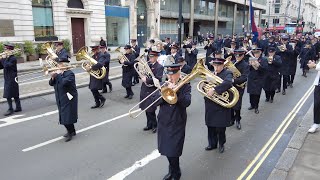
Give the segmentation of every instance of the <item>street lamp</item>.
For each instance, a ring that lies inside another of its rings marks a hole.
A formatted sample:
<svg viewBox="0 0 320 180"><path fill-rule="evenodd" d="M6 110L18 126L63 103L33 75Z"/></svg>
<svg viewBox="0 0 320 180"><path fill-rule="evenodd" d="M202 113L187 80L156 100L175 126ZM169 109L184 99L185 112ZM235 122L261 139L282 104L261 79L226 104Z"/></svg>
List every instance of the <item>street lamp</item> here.
<svg viewBox="0 0 320 180"><path fill-rule="evenodd" d="M139 17L141 20L144 20L144 13L141 13Z"/></svg>

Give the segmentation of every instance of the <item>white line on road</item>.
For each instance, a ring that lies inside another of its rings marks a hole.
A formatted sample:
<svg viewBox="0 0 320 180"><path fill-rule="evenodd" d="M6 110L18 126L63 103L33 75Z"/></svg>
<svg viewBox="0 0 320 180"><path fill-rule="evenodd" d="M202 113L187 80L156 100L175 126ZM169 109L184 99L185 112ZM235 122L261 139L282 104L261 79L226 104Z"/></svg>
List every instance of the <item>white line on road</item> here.
<svg viewBox="0 0 320 180"><path fill-rule="evenodd" d="M27 117L25 118L17 119L17 118L25 116L26 115L16 115L4 118L0 120L5 122L4 124L0 124L0 128L11 125L18 123L19 123L35 119L44 117L49 116L53 114L58 113L58 110L53 110L55 111L52 111L42 114L34 116Z"/></svg>
<svg viewBox="0 0 320 180"><path fill-rule="evenodd" d="M129 113L127 113L122 115L121 115L105 121L98 123L82 129L77 131L78 134L85 131L92 129L97 127L111 122L116 120L120 119L129 115ZM22 150L23 152L27 152L44 146L55 142L60 140L63 139L63 136L59 136L61 137L58 137L54 139L38 144ZM140 109L138 109L134 111L131 113L136 113L142 110Z"/></svg>
<svg viewBox="0 0 320 180"><path fill-rule="evenodd" d="M157 149L151 152L151 153L140 160L135 162L132 166L116 174L107 180L122 180L139 168L140 168L146 165L153 160L154 160L160 157L161 156Z"/></svg>

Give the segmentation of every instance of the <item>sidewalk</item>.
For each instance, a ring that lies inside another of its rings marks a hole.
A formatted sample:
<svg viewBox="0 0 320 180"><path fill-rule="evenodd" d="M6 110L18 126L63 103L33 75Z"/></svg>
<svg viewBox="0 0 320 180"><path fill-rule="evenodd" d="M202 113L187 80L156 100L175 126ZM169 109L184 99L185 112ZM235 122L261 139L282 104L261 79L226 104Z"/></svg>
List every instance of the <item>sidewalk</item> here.
<svg viewBox="0 0 320 180"><path fill-rule="evenodd" d="M316 180L320 179L319 177L320 167L320 135L319 131L314 134L309 134L308 130L313 123L313 104L307 112L299 126L296 130L292 138L289 143L269 177L268 180L283 180L287 179L294 180L301 180L305 179L312 180Z"/></svg>

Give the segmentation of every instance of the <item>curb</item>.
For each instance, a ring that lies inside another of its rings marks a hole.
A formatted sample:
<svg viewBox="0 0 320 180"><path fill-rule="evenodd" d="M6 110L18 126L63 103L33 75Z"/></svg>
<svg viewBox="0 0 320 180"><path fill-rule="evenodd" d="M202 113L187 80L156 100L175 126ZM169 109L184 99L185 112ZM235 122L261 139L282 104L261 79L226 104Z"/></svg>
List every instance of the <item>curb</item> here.
<svg viewBox="0 0 320 180"><path fill-rule="evenodd" d="M25 94L20 96L20 100L34 97L46 95L55 93L54 92L54 89L49 89L51 90L45 90L33 93L31 93ZM87 82L83 83L81 83L76 85L77 89L85 87L89 85L89 83ZM122 77L122 74L119 75L111 76L110 76L109 80L114 80L118 79ZM7 100L3 98L1 99L0 100L0 104L7 102Z"/></svg>
<svg viewBox="0 0 320 180"><path fill-rule="evenodd" d="M287 147L282 154L273 170L270 175L269 174L268 180L284 180L286 179L290 169L291 169L298 154L303 145L306 138L308 134L308 130L310 126L310 122L313 118L313 103L303 118L287 146Z"/></svg>

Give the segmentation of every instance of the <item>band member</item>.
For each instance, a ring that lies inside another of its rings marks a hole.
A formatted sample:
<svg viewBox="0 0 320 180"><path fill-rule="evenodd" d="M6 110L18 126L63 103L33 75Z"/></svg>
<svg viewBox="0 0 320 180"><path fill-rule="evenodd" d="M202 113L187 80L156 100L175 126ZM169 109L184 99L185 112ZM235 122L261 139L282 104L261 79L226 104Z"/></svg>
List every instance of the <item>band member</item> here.
<svg viewBox="0 0 320 180"><path fill-rule="evenodd" d="M244 59L246 51L242 49L239 49L234 51L236 60L233 63L234 65L241 74L242 75L233 79L233 84L239 92L239 99L237 103L231 110L231 125L233 125L235 120L237 129L241 130L241 124L240 122L241 118L241 114L242 98L244 93L245 85L245 84L247 81L248 76L249 72L249 67L248 63Z"/></svg>
<svg viewBox="0 0 320 180"><path fill-rule="evenodd" d="M69 54L65 48L63 46L63 42L57 42L55 43L56 49L56 53L60 60L61 59L62 59L66 61L70 61L68 59L70 58Z"/></svg>
<svg viewBox="0 0 320 180"><path fill-rule="evenodd" d="M265 78L264 83L264 87L266 99L265 101L268 102L273 103L274 98L276 89L277 89L280 79L279 72L278 72L281 65L282 64L281 57L275 54L276 52L276 48L272 47L270 47L268 51L268 56L266 57L268 62L268 64L266 67Z"/></svg>
<svg viewBox="0 0 320 180"><path fill-rule="evenodd" d="M208 130L208 145L205 150L209 151L217 148L218 143L219 145L219 152L222 153L224 152L224 145L226 141L226 134L225 136L226 127L230 126L231 118L231 108L226 108L217 104L206 97L204 97L205 103L205 120ZM208 96L213 96L214 93L221 94L226 91L232 87L232 80L233 76L231 71L224 69L224 65L225 59L215 58L212 61L215 71L215 75L221 78L223 81L222 83L211 89L207 93Z"/></svg>
<svg viewBox="0 0 320 180"><path fill-rule="evenodd" d="M305 44L303 50L302 48L301 52L299 56L300 56L300 66L301 64L300 68L301 68L303 72L302 76L307 77L307 75L306 74L309 69L307 65L309 61L310 60L314 60L314 58L316 55L315 49L312 46L310 41L308 39Z"/></svg>
<svg viewBox="0 0 320 180"><path fill-rule="evenodd" d="M222 36L223 35L219 34L217 39L215 40L216 48L218 49L222 49L223 47L223 41Z"/></svg>
<svg viewBox="0 0 320 180"><path fill-rule="evenodd" d="M178 53L179 46L177 44L173 44L171 47L171 55L174 59L176 64L177 62L178 64L178 57L180 57L180 55Z"/></svg>
<svg viewBox="0 0 320 180"><path fill-rule="evenodd" d="M185 50L185 54L184 58L185 56L185 61L186 61L188 65L190 65L189 62L190 62L191 54L192 42L192 38L190 37L188 37L187 40L183 46L182 46Z"/></svg>
<svg viewBox="0 0 320 180"><path fill-rule="evenodd" d="M3 98L6 98L9 107L7 111L4 115L4 116L8 116L13 114L14 112L18 112L22 111L19 95L19 86L15 79L17 76L17 60L13 53L9 51L14 51L14 46L9 44L5 44L5 49L4 53L0 59L0 69L3 69L4 77L4 85ZM16 106L16 110L13 110L12 99L13 98L14 98Z"/></svg>
<svg viewBox="0 0 320 180"><path fill-rule="evenodd" d="M164 50L166 51L166 55L171 55L171 41L170 37L166 37L165 41Z"/></svg>
<svg viewBox="0 0 320 180"><path fill-rule="evenodd" d="M93 109L100 107L103 107L105 103L106 99L98 92L103 89L103 81L102 79L98 79L91 75L90 76L89 89L90 89L93 95L95 101L95 105L90 108ZM91 57L94 58L97 62L98 63L94 65L90 67L91 66L87 66L85 67L87 72L88 72L91 70L98 70L105 66L103 65L106 63L107 59L104 53L103 52L99 53L99 47L97 46L89 46L92 48L92 52L95 54Z"/></svg>
<svg viewBox="0 0 320 180"><path fill-rule="evenodd" d="M231 48L230 48L226 50L225 51L224 57L225 59L229 57L230 56L232 56L231 60L234 61L235 60L234 51L236 48L236 41L232 40L231 43Z"/></svg>
<svg viewBox="0 0 320 180"><path fill-rule="evenodd" d="M289 38L287 35L283 35L285 36L282 36L282 43L277 47L277 51L276 54L280 56L282 62L280 72L280 82L278 83L281 83L281 79L283 79L282 82L282 94L285 95L286 93L287 85L289 82L289 72L290 64L292 64L293 56L293 50L292 46L288 43ZM280 84L279 91L281 86ZM280 50L279 48L280 46Z"/></svg>
<svg viewBox="0 0 320 180"><path fill-rule="evenodd" d="M230 48L231 46L231 41L230 36L231 35L227 34L224 40L224 44L223 42L224 47L226 47Z"/></svg>
<svg viewBox="0 0 320 180"><path fill-rule="evenodd" d="M264 53L266 57L268 54L268 48L271 47L277 48L277 43L275 41L275 37L274 36L270 36L268 39L268 41L267 48L266 46Z"/></svg>
<svg viewBox="0 0 320 180"><path fill-rule="evenodd" d="M172 105L168 103L162 99L158 101L157 105L160 105L160 108L158 116L158 149L160 154L167 157L169 164L169 171L167 175L162 180L168 180L175 179L179 180L181 176L179 158L182 154L185 136L186 123L187 119L187 114L186 109L191 103L191 87L189 83L186 83L178 90L177 95L177 103ZM180 79L180 64L173 64L164 67L167 67L168 87L171 88L175 88Z"/></svg>
<svg viewBox="0 0 320 180"><path fill-rule="evenodd" d="M192 69L185 61L184 57L180 56L178 59L178 63L179 63L181 68L181 72L185 74L190 74L192 70Z"/></svg>
<svg viewBox="0 0 320 180"><path fill-rule="evenodd" d="M211 67L209 62L211 61L210 55L216 51L216 47L214 43L214 37L213 35L209 35L209 42L204 48L206 51L206 60L205 65L206 63L207 67Z"/></svg>
<svg viewBox="0 0 320 180"><path fill-rule="evenodd" d="M248 76L247 87L247 91L250 95L250 102L251 106L247 109L250 110L255 109L255 113L258 114L259 112L259 102L261 93L264 83L265 70L267 65L267 60L261 56L262 54L262 49L260 48L255 48L257 49L252 49L253 54L256 59L249 59L249 63L250 69Z"/></svg>
<svg viewBox="0 0 320 180"><path fill-rule="evenodd" d="M148 56L149 56L149 65L151 70L154 75L159 81L160 82L162 81L163 71L164 69L162 65L160 65L157 61L158 56L159 58L159 53L156 48L157 47L153 47ZM141 78L144 83L143 82L141 86L140 97L140 101L141 101L146 98L146 97L157 89L158 88L154 86L154 82L152 78L153 77L149 77L143 76L145 77L141 77ZM142 129L145 131L152 130L153 133L156 133L157 129L156 108L156 106L152 106L146 110L147 124L148 125ZM141 103L139 107L143 110L147 108L153 101L151 97L145 101Z"/></svg>
<svg viewBox="0 0 320 180"><path fill-rule="evenodd" d="M187 61L186 59L186 63L191 67L191 70L195 65L197 62L198 49L196 47L196 43L192 42L191 45L192 46L190 50L190 52L188 52L189 56L189 60Z"/></svg>
<svg viewBox="0 0 320 180"><path fill-rule="evenodd" d="M309 61L308 66L309 68L314 69L318 71L317 75L313 84L315 85L314 94L314 123L308 131L309 133L313 133L317 131L317 130L320 126L320 63L316 64L315 65L315 61Z"/></svg>
<svg viewBox="0 0 320 180"><path fill-rule="evenodd" d="M104 78L102 80L103 84L102 89L103 87L102 93L107 93L108 89L107 91L107 84L109 87L109 92L112 92L112 84L109 79L109 74L110 55L107 51L106 47L104 46L100 46L100 53L105 57L104 66L106 69L106 74Z"/></svg>
<svg viewBox="0 0 320 180"><path fill-rule="evenodd" d="M123 59L119 60L119 63L122 64L122 85L126 90L126 95L124 98L132 99L132 98L134 94L132 90L132 76L134 72L134 66L133 68L135 57L135 56L132 52L131 45L127 45L123 48L125 49L125 54L124 54L128 61L123 61Z"/></svg>
<svg viewBox="0 0 320 180"><path fill-rule="evenodd" d="M296 39L292 39L291 42L296 44L295 45L295 46L293 50L293 55L292 59L293 59L290 64L289 69L289 79L288 86L293 87L293 84L296 72L297 66L297 58L301 50L300 46L297 45L297 41Z"/></svg>
<svg viewBox="0 0 320 180"><path fill-rule="evenodd" d="M70 141L76 134L74 123L76 123L78 118L78 93L76 87L75 76L72 71L67 69L63 69L67 67L68 59L61 59L59 58L56 60L58 64L58 68L62 68L61 69L51 73L51 78L49 81L49 85L54 87L57 106L58 106L59 116L59 123L65 126L68 132L64 135L66 142Z"/></svg>
<svg viewBox="0 0 320 180"><path fill-rule="evenodd" d="M131 39L131 45L134 51L133 53L135 56L135 58L138 58L140 55L140 47L137 45L136 40L137 39ZM134 70L133 80L133 84L138 84L139 82L139 76L137 72L135 71Z"/></svg>

